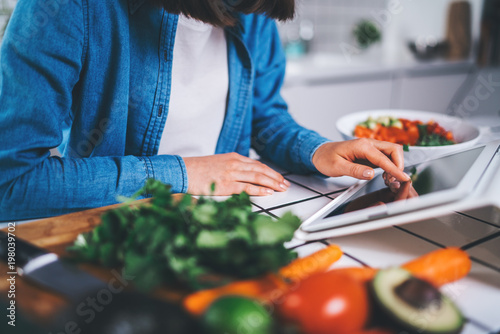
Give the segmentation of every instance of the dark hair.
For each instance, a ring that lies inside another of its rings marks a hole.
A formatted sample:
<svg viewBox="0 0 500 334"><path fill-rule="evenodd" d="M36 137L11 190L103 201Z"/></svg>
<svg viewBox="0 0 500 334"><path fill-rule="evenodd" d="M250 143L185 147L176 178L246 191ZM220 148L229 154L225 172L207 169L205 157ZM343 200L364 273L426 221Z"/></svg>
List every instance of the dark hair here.
<svg viewBox="0 0 500 334"><path fill-rule="evenodd" d="M260 14L264 14L271 18L281 20L285 20L293 18L295 11L295 0L153 0L168 12L174 14L181 14L213 25L222 27L227 26L233 26L237 21L235 14L239 12L246 14L253 13Z"/></svg>

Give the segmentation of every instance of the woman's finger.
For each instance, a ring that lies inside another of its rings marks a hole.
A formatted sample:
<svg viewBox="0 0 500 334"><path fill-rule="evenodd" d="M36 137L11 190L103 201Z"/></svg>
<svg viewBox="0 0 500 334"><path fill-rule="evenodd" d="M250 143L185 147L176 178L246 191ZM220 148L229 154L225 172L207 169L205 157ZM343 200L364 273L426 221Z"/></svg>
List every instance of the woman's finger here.
<svg viewBox="0 0 500 334"><path fill-rule="evenodd" d="M234 155L235 159L241 162L242 162L242 166L246 167L245 170L250 170L260 172L265 174L279 181L285 181L284 177L279 173L274 170L270 167L266 165L259 161L253 159L246 156L240 155L236 153L231 153Z"/></svg>
<svg viewBox="0 0 500 334"><path fill-rule="evenodd" d="M388 187L393 191L399 189L400 184L399 183L394 176L391 175L386 172L384 172L383 175L384 182L387 187Z"/></svg>
<svg viewBox="0 0 500 334"><path fill-rule="evenodd" d="M397 201L404 200L410 198L411 198L410 193L412 186L411 182L403 182L400 187L398 192L396 194L394 200Z"/></svg>
<svg viewBox="0 0 500 334"><path fill-rule="evenodd" d="M242 182L235 182L232 187L231 192L232 193L237 193L246 192L248 195L253 196L268 196L273 194L274 192L273 190L266 187L262 187L260 186Z"/></svg>
<svg viewBox="0 0 500 334"><path fill-rule="evenodd" d="M401 183L398 181L394 181L396 182L392 182L389 184L389 188L393 193L397 193L399 190L401 186Z"/></svg>
<svg viewBox="0 0 500 334"><path fill-rule="evenodd" d="M405 173L383 153L377 149L373 147L370 149L365 149L365 158L374 165L378 166L388 173L392 175L399 181L409 181L410 177Z"/></svg>
<svg viewBox="0 0 500 334"><path fill-rule="evenodd" d="M395 164L398 169L403 170L404 168L404 153L403 149L401 145L394 144L389 142L373 140L373 145L388 157L390 157L390 160Z"/></svg>
<svg viewBox="0 0 500 334"><path fill-rule="evenodd" d="M364 165L351 162L343 159L339 159L339 160L335 162L336 166L336 169L342 171L342 175L350 176L359 179L369 180L373 178L374 174L374 170L369 167Z"/></svg>
<svg viewBox="0 0 500 334"><path fill-rule="evenodd" d="M281 192L286 191L288 187L286 187L283 183L276 180L264 174L258 172L248 171L231 171L231 177L234 181L239 182L247 183L265 187L277 191Z"/></svg>
<svg viewBox="0 0 500 334"><path fill-rule="evenodd" d="M241 171L252 172L263 174L273 179L280 184L280 187L285 190L291 185L282 175L266 165L252 159L252 162L246 163L242 163L239 168Z"/></svg>

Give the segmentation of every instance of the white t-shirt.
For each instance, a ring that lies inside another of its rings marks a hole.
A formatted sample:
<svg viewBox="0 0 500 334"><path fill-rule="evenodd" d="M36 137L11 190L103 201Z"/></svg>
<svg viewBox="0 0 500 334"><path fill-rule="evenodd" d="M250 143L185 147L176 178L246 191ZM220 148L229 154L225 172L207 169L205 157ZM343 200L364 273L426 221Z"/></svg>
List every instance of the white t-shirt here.
<svg viewBox="0 0 500 334"><path fill-rule="evenodd" d="M227 52L227 44L223 29L180 15L176 34L173 54L172 83L168 114L164 130L160 142L158 154L170 154L185 157L202 156L214 154L225 116L229 83Z"/></svg>

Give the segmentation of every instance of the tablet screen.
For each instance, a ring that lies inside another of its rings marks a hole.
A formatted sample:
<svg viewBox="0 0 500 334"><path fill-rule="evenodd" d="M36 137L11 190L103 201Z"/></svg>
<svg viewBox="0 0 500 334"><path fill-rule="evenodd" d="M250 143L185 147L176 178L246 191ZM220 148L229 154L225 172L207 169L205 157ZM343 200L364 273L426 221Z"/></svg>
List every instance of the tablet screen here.
<svg viewBox="0 0 500 334"><path fill-rule="evenodd" d="M335 208L328 214L323 219L337 216L341 214L381 205L385 205L396 201L400 201L436 192L455 188L460 182L485 147L480 147L474 149L454 154L419 164L405 169L405 172L410 175L412 179L412 183L403 183L397 192L392 192L385 184L382 173L367 183L357 192L341 205Z"/></svg>

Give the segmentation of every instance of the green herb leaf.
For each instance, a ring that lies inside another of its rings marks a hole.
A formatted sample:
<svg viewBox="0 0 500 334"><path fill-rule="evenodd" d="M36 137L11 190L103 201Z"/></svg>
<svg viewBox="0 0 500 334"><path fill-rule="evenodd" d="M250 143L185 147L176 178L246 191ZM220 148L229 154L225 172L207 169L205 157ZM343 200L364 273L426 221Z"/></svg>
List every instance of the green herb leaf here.
<svg viewBox="0 0 500 334"><path fill-rule="evenodd" d="M110 267L123 266L127 272L136 277L134 282L139 289L150 290L162 284L181 283L194 290L209 287L227 282L228 278L247 278L277 270L297 256L295 253L284 248L283 243L291 239L295 231L301 223L299 218L289 212L275 222L270 216L253 213L249 195L245 193L234 195L222 202L210 198L202 197L195 203L190 196L186 195L178 201L174 201L170 186L154 180L148 180L145 186L133 195L127 202L144 193L154 195L151 203L133 207L125 206L109 211L102 216L102 223L89 233L79 235L74 243L68 250L75 254L75 260L93 262ZM206 278L218 275L223 278L216 280Z"/></svg>

